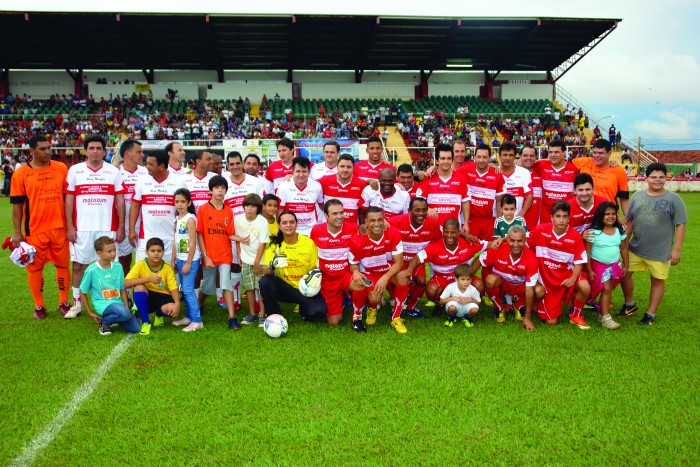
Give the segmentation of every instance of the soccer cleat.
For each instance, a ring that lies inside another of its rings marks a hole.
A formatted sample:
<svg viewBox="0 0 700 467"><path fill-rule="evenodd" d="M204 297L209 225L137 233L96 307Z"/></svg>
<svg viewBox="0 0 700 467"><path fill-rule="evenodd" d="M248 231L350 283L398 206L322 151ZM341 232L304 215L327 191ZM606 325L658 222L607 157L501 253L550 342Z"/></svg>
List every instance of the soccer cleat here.
<svg viewBox="0 0 700 467"><path fill-rule="evenodd" d="M246 325L251 324L257 321L257 317L254 315L250 314L248 315L242 319L241 323L242 325Z"/></svg>
<svg viewBox="0 0 700 467"><path fill-rule="evenodd" d="M258 320L258 327L263 328L266 320L266 317L259 317Z"/></svg>
<svg viewBox="0 0 700 467"><path fill-rule="evenodd" d="M164 322L164 317L157 314L154 316L153 327L158 327L163 326Z"/></svg>
<svg viewBox="0 0 700 467"><path fill-rule="evenodd" d="M402 318L395 318L395 319L391 321L391 326L395 329L397 333L404 334L408 332L408 330L404 324L404 322Z"/></svg>
<svg viewBox="0 0 700 467"><path fill-rule="evenodd" d="M590 326L586 323L583 317L584 316L578 315L580 316L574 317L570 316L570 323L574 324L575 325L580 329L585 330L589 330Z"/></svg>
<svg viewBox="0 0 700 467"><path fill-rule="evenodd" d="M203 324L202 323L198 323L190 322L187 326L183 328L183 332L192 332L197 330L203 328Z"/></svg>
<svg viewBox="0 0 700 467"><path fill-rule="evenodd" d="M641 325L646 325L650 326L655 324L655 316L653 317L647 313L645 313L641 320L636 324Z"/></svg>
<svg viewBox="0 0 700 467"><path fill-rule="evenodd" d="M293 312L295 313L299 313L299 306L298 304L294 307Z"/></svg>
<svg viewBox="0 0 700 467"><path fill-rule="evenodd" d="M465 315L463 319L463 324L464 322L465 327L470 328L474 327L471 316Z"/></svg>
<svg viewBox="0 0 700 467"><path fill-rule="evenodd" d="M610 314L601 317L599 317L599 322L601 323L602 327L613 330L620 329L621 325L613 320Z"/></svg>
<svg viewBox="0 0 700 467"><path fill-rule="evenodd" d="M110 326L103 322L98 323L98 329L100 334L103 335L108 335L112 334L112 330Z"/></svg>
<svg viewBox="0 0 700 467"><path fill-rule="evenodd" d="M496 322L499 323L504 323L506 320L505 315L506 311L503 309L501 309L498 313L495 319Z"/></svg>
<svg viewBox="0 0 700 467"><path fill-rule="evenodd" d="M63 303L59 304L58 310L61 314L61 315L65 317L65 316L70 310L70 306L68 302L61 302Z"/></svg>
<svg viewBox="0 0 700 467"><path fill-rule="evenodd" d="M585 304L585 309L589 309L593 310L597 313L601 313L601 309L599 304L594 300L590 300Z"/></svg>
<svg viewBox="0 0 700 467"><path fill-rule="evenodd" d="M191 321L186 317L182 318L182 319L174 321L173 322L172 324L175 326L187 326L191 324Z"/></svg>
<svg viewBox="0 0 700 467"><path fill-rule="evenodd" d="M223 296L217 299L217 304L221 307L225 309L227 309L227 305L225 300Z"/></svg>
<svg viewBox="0 0 700 467"><path fill-rule="evenodd" d="M36 320L42 320L46 318L46 308L43 306L39 306L41 307L36 307L34 313L33 318Z"/></svg>
<svg viewBox="0 0 700 467"><path fill-rule="evenodd" d="M482 301L485 305L489 306L493 306L493 301L486 295L484 295L482 299Z"/></svg>
<svg viewBox="0 0 700 467"><path fill-rule="evenodd" d="M234 316L233 318L229 318L229 323L228 325L229 329L235 330L239 330L242 328L241 327L238 321Z"/></svg>
<svg viewBox="0 0 700 467"><path fill-rule="evenodd" d="M428 307L433 307L437 306L436 303L428 300L428 301L425 302L425 306Z"/></svg>
<svg viewBox="0 0 700 467"><path fill-rule="evenodd" d="M361 319L357 319L352 321L352 329L359 333L365 333L368 331L367 330Z"/></svg>
<svg viewBox="0 0 700 467"><path fill-rule="evenodd" d="M149 336L151 331L151 324L149 323L142 323L141 328L141 332L140 330L139 335L144 336Z"/></svg>
<svg viewBox="0 0 700 467"><path fill-rule="evenodd" d="M444 322L444 326L447 327L453 327L456 320L457 319L453 316L451 316Z"/></svg>
<svg viewBox="0 0 700 467"><path fill-rule="evenodd" d="M626 317L631 315L637 312L639 307L635 304L631 306L626 305L624 303L620 311L617 315L619 317Z"/></svg>
<svg viewBox="0 0 700 467"><path fill-rule="evenodd" d="M368 307L367 309L366 324L369 325L373 325L376 323L377 313L377 309L375 308Z"/></svg>
<svg viewBox="0 0 700 467"><path fill-rule="evenodd" d="M424 315L420 310L416 309L410 309L412 310L408 310L407 313L408 315L414 318L424 318Z"/></svg>
<svg viewBox="0 0 700 467"><path fill-rule="evenodd" d="M512 309L514 310L514 315L516 320L521 321L523 321L523 315L525 312L525 307L521 307L520 309L516 308Z"/></svg>
<svg viewBox="0 0 700 467"><path fill-rule="evenodd" d="M82 307L79 307L74 305L68 310L64 316L65 319L73 319L81 315L82 311Z"/></svg>

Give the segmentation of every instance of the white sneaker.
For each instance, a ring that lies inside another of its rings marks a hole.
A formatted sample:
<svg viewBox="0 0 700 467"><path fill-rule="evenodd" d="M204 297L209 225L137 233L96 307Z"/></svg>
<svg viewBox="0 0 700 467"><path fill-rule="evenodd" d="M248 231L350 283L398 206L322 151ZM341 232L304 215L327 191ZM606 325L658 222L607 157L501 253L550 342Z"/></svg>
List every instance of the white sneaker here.
<svg viewBox="0 0 700 467"><path fill-rule="evenodd" d="M172 324L175 326L186 326L192 323L191 322L187 317L185 317L181 319L173 322Z"/></svg>
<svg viewBox="0 0 700 467"><path fill-rule="evenodd" d="M192 332L197 330L203 328L203 323L198 323L190 322L184 329L183 327L183 332Z"/></svg>
<svg viewBox="0 0 700 467"><path fill-rule="evenodd" d="M602 327L613 330L620 329L621 325L612 319L612 318L609 314L602 317L601 316L600 322L602 326Z"/></svg>
<svg viewBox="0 0 700 467"><path fill-rule="evenodd" d="M65 319L73 319L79 316L82 312L82 307L80 307L73 305L69 310L64 316Z"/></svg>

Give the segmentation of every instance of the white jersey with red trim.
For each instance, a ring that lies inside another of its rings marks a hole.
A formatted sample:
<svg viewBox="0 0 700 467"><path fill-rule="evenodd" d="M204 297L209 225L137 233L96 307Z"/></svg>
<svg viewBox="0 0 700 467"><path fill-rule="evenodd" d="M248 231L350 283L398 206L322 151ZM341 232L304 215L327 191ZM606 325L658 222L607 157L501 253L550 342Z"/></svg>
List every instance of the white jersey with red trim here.
<svg viewBox="0 0 700 467"><path fill-rule="evenodd" d="M540 275L539 280L546 286L558 286L564 281L570 278L574 265L587 263L587 256L583 241L580 234L572 228L568 228L564 234L557 236L553 230L553 223L539 224L531 233L527 240L528 246L534 250L538 260Z"/></svg>
<svg viewBox="0 0 700 467"><path fill-rule="evenodd" d="M337 165L332 168L328 168L325 163L319 163L311 166L309 177L314 180L318 181L321 178L326 176L333 175L337 174Z"/></svg>
<svg viewBox="0 0 700 467"><path fill-rule="evenodd" d="M283 211L286 210L293 212L297 218L297 232L309 236L313 226L320 222L322 216L320 211L319 204L323 203L323 190L321 184L313 180L309 179L305 188L301 189L295 184L294 180L282 183L277 190L277 196L279 199L279 209Z"/></svg>
<svg viewBox="0 0 700 467"><path fill-rule="evenodd" d="M532 179L529 171L523 167L515 166L513 174L507 175L502 172L501 173L504 183L503 187L505 192L512 195L516 198L516 214L518 214L522 209L525 197L532 192L531 183L532 185Z"/></svg>
<svg viewBox="0 0 700 467"><path fill-rule="evenodd" d="M124 190L125 214L125 227L128 231L128 224L130 209L135 188L135 185L139 178L145 175L148 175L148 170L143 166L138 165L133 172L126 170L123 165L120 165L119 170ZM136 222L136 229L138 229L140 218Z"/></svg>
<svg viewBox="0 0 700 467"><path fill-rule="evenodd" d="M310 236L311 240L316 244L318 251L319 267L325 276L333 277L342 276L348 272L349 263L348 256L350 249L350 243L352 239L357 233L358 225L344 222L340 232L334 234L329 231L327 223L317 224L312 228Z"/></svg>
<svg viewBox="0 0 700 467"><path fill-rule="evenodd" d="M500 174L496 174L495 169L491 167L483 174L478 172L475 164L470 169L464 170L461 174L466 180L470 202L470 218L491 218L496 217L496 197L505 194L504 179Z"/></svg>
<svg viewBox="0 0 700 467"><path fill-rule="evenodd" d="M464 239L460 237L457 245L453 250L449 250L441 238L430 243L424 250L420 251L417 255L421 263L428 262L433 275L442 277L446 279L453 279L454 270L458 265L466 263L471 264L476 254L485 250L488 246L487 241L481 241L476 244L470 244Z"/></svg>
<svg viewBox="0 0 700 467"><path fill-rule="evenodd" d="M173 175L176 176L180 177L184 177L187 175L188 171L187 167L183 164L184 165L179 168L175 168L172 166L168 164L168 172Z"/></svg>
<svg viewBox="0 0 700 467"><path fill-rule="evenodd" d="M284 182L287 175L292 175L293 169L291 162L287 167L281 160L271 162L265 172L264 177L266 185L265 190L268 193L275 193L280 184Z"/></svg>
<svg viewBox="0 0 700 467"><path fill-rule="evenodd" d="M378 180L380 171L385 168L390 168L393 170L395 170L394 166L386 162L382 161L377 165L372 165L368 160L364 160L359 162L354 165L354 176L355 176L363 180L371 179Z"/></svg>
<svg viewBox="0 0 700 467"><path fill-rule="evenodd" d="M534 172L541 176L542 182L542 201L540 215L541 221L551 219L551 209L556 201L565 201L573 196L574 188L574 179L578 172L577 168L571 163L567 161L561 169L555 169L549 160L540 160L535 163Z"/></svg>
<svg viewBox="0 0 700 467"><path fill-rule="evenodd" d="M569 226L575 229L577 232L582 233L590 227L592 220L599 205L603 202L607 201L607 199L601 196L593 195L593 204L590 209L586 209L579 205L576 197L567 200L571 207L570 211Z"/></svg>
<svg viewBox="0 0 700 467"><path fill-rule="evenodd" d="M176 214L174 203L174 192L185 187L184 177L169 175L167 178L159 182L149 175L141 177L136 183L133 201L141 203L140 217L142 222L139 234L139 239L149 239L155 237L171 241L174 237L173 225Z"/></svg>
<svg viewBox="0 0 700 467"><path fill-rule="evenodd" d="M408 213L408 208L410 201L410 195L406 192L397 189L394 194L385 197L380 190L375 190L369 185L364 188L362 195L362 208L366 210L370 207L378 207L383 211L385 219L390 219L395 216Z"/></svg>
<svg viewBox="0 0 700 467"><path fill-rule="evenodd" d="M329 175L318 180L322 187L323 191L323 201L324 203L330 199L337 199L343 204L345 219L346 223L358 224L358 210L362 203L362 190L368 185L363 181L354 177L347 185L342 185L338 180L336 175Z"/></svg>
<svg viewBox="0 0 700 467"><path fill-rule="evenodd" d="M458 220L460 224L464 222L461 217L462 203L469 200L466 181L462 176L453 171L449 177L445 179L439 176L437 172L431 177L421 182L421 186L416 195L427 199L429 207L436 210L438 214L438 224L442 227L446 219L453 219Z"/></svg>
<svg viewBox="0 0 700 467"><path fill-rule="evenodd" d="M533 197L533 202L530 208L524 216L528 225L528 229L532 230L539 222L542 196L542 177L535 171L530 172L531 180L530 188L532 189Z"/></svg>
<svg viewBox="0 0 700 467"><path fill-rule="evenodd" d="M246 173L242 181L238 182L233 181L230 177L226 179L228 184L228 188L224 198L224 203L232 209L234 217L244 213L243 204L243 200L246 195L253 193L258 194L262 199L263 193L263 186L260 179L247 174Z"/></svg>
<svg viewBox="0 0 700 467"><path fill-rule="evenodd" d="M217 173L209 172L201 178L197 176L194 172L191 173L186 175L184 179L186 187L190 192L192 203L196 213L202 205L207 203L211 198L211 192L209 188L209 180Z"/></svg>
<svg viewBox="0 0 700 467"><path fill-rule="evenodd" d="M393 217L388 221L390 225L399 231L403 245L404 268L408 266L408 262L419 252L423 250L433 241L440 239L442 235L438 226L437 220L431 217L426 217L424 223L419 228L414 228L410 221L410 214L405 214Z"/></svg>
<svg viewBox="0 0 700 467"><path fill-rule="evenodd" d="M390 227L384 231L381 239L377 241L373 240L367 235L356 235L352 240L350 245L349 262L351 264L359 265L361 273L377 276L382 275L391 269L394 262L394 255L403 254L403 246L399 232L394 227Z"/></svg>
<svg viewBox="0 0 700 467"><path fill-rule="evenodd" d="M119 169L105 162L99 169L93 170L84 162L70 166L65 183L65 193L74 195L73 217L72 221L76 231L114 231L118 230L119 220L116 207L116 195L124 193Z"/></svg>
<svg viewBox="0 0 700 467"><path fill-rule="evenodd" d="M524 284L526 286L535 286L538 280L538 260L534 253L528 248L524 248L521 256L516 261L511 257L510 246L506 243L502 243L498 249L489 249L478 257L482 267L490 267L492 272L496 274L509 284L517 287Z"/></svg>

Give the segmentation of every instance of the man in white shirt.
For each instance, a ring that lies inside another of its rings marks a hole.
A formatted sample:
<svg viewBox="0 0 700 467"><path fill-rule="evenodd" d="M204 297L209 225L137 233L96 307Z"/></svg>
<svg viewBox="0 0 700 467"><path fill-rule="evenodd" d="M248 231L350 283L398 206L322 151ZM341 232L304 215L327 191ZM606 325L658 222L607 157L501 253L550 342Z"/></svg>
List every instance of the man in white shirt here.
<svg viewBox="0 0 700 467"><path fill-rule="evenodd" d="M183 176L187 173L185 162L186 156L184 148L180 143L176 142L166 144L165 151L168 156L168 171L174 175Z"/></svg>
<svg viewBox="0 0 700 467"><path fill-rule="evenodd" d="M310 162L307 157L297 156L292 161L293 170L292 179L281 184L276 192L279 202L278 215L284 211L291 211L297 216L297 232L309 236L314 225L324 220L321 209L323 201L323 190L321 184L309 178Z"/></svg>
<svg viewBox="0 0 700 467"><path fill-rule="evenodd" d="M323 154L324 162L316 164L310 169L310 178L313 180L318 180L324 176L337 174L338 157L340 149L340 145L336 141L330 140L323 145Z"/></svg>

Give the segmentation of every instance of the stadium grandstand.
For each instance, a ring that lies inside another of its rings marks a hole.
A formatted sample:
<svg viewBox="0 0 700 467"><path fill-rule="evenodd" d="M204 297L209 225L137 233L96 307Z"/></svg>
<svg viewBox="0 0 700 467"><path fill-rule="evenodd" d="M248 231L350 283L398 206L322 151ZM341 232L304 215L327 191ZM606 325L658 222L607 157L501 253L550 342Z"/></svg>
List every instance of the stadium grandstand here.
<svg viewBox="0 0 700 467"><path fill-rule="evenodd" d="M155 14L0 12L0 25L8 36L27 38L2 52L4 68L0 72L0 151L20 164L27 154L27 139L37 132L50 138L54 156L70 164L80 160L84 138L95 131L106 136L112 147L128 136L144 141L146 150L162 149L169 139L182 141L188 151L205 147L222 154L232 148L260 154L265 162L276 158L274 140L286 136L297 140L298 151L318 160L323 140L336 139L357 158L366 157L361 141L373 135L385 140L386 159L396 164L408 162L421 169L432 163L434 146L463 138L471 147L483 142L495 148L504 141L535 145L543 156L548 140L561 139L568 144L570 158L586 154L597 138L609 136L603 122L556 81L615 29L620 19L522 18L415 18L383 16L279 15L174 15L163 21L163 15ZM612 159L620 161L625 153L630 176L636 175L639 167L657 158L617 132ZM140 46L155 37L170 47L147 52ZM66 45L81 42L80 54L71 53ZM319 37L323 38L323 53L319 53Z"/></svg>

